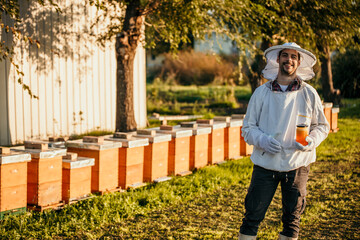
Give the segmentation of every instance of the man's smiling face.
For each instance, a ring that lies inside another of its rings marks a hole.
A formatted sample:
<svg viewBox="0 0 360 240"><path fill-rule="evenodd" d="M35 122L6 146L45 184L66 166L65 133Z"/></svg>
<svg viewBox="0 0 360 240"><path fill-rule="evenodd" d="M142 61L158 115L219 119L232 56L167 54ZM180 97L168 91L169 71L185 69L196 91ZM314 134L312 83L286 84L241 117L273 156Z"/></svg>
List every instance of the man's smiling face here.
<svg viewBox="0 0 360 240"><path fill-rule="evenodd" d="M296 71L296 70L300 64L299 54L296 50L290 49L286 49L282 50L277 60L277 61L279 64L280 73L283 75L287 76L291 76L295 75Z"/></svg>

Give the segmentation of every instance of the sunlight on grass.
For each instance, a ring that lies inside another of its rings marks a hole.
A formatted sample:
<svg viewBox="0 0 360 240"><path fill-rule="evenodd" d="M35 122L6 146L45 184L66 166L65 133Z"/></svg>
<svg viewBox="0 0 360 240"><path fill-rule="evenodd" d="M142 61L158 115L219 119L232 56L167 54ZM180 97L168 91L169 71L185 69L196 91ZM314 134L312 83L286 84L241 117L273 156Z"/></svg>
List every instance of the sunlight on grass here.
<svg viewBox="0 0 360 240"><path fill-rule="evenodd" d="M169 181L156 184L149 184L142 188L121 193L116 193L99 196L67 206L60 211L28 212L19 216L8 216L0 223L0 236L4 239L60 239L67 238L90 239L144 239L152 237L154 239L236 239L243 215L246 190L250 182L252 167L251 159L247 158L229 161L218 166L210 166L200 169L187 177L174 177ZM317 162L312 164L307 189L307 207L302 217L300 239L360 239L358 217L360 213L360 125L359 118L348 117L339 119L339 132L329 134L328 138L317 148ZM281 229L281 193L277 191L259 231L258 239L275 239Z"/></svg>

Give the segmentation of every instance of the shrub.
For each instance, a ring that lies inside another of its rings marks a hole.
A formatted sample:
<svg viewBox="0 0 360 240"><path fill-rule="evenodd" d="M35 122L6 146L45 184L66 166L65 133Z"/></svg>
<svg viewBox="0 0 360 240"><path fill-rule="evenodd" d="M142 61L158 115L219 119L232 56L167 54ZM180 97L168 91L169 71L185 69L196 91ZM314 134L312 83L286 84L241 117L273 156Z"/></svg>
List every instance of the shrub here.
<svg viewBox="0 0 360 240"><path fill-rule="evenodd" d="M165 59L161 71L158 71L159 77L165 80L172 82L175 80L178 84L187 85L205 85L215 82L223 84L228 83L232 84L234 81L236 73L234 64L226 61L215 55L209 55L204 53L191 51L184 51L175 56L169 54L165 54Z"/></svg>

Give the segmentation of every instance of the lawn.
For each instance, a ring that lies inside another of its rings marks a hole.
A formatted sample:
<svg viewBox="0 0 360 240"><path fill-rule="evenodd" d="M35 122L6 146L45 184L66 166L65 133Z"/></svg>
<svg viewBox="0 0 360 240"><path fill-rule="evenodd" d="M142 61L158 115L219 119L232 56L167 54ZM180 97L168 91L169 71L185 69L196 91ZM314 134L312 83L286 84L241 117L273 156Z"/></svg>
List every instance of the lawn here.
<svg viewBox="0 0 360 240"><path fill-rule="evenodd" d="M0 239L7 239L192 239L235 239L244 213L244 198L250 181L252 165L251 160L247 157L241 159L229 161L219 166L209 166L199 170L187 177L176 177L169 181L157 184L150 184L143 188L122 193L117 193L94 197L66 207L59 211L46 211L42 213L31 212L18 216L7 217L0 224ZM348 107L354 111L344 110L338 123L340 131L332 134L318 147L317 152L318 159L312 166L308 184L307 207L302 217L300 239L360 239L360 154L360 120L358 115L354 117L351 113L359 113L359 104L351 103ZM281 198L278 190L260 229L257 239L277 239L277 235L281 228Z"/></svg>

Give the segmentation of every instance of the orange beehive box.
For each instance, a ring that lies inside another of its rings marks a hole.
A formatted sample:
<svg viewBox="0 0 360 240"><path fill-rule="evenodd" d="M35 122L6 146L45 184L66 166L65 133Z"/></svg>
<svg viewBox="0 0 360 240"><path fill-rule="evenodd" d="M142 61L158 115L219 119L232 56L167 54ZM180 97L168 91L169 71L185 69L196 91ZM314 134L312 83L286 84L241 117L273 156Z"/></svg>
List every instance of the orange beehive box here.
<svg viewBox="0 0 360 240"><path fill-rule="evenodd" d="M90 195L91 191L91 167L95 165L95 158L76 157L75 159L63 159L62 166L62 200L68 203L72 201L79 200Z"/></svg>
<svg viewBox="0 0 360 240"><path fill-rule="evenodd" d="M241 128L242 130L242 125L240 128L240 156L246 156L251 155L251 154L253 150L253 146L250 145L246 143L242 135ZM232 117L232 119L243 120L245 118L245 114L233 114Z"/></svg>
<svg viewBox="0 0 360 240"><path fill-rule="evenodd" d="M225 141L229 143L225 146L225 158L228 159L236 159L241 157L240 136L240 130L244 121L241 119L231 119L231 120L228 124L227 122L227 127L225 130Z"/></svg>
<svg viewBox="0 0 360 240"><path fill-rule="evenodd" d="M331 119L332 111L333 103L329 102L325 102L323 103L324 113L326 118L330 125L330 129L332 129L331 124Z"/></svg>
<svg viewBox="0 0 360 240"><path fill-rule="evenodd" d="M193 134L190 138L190 169L198 169L203 167L207 165L209 160L208 157L208 153L209 135L212 131L211 127L199 127L197 123L193 122L183 122L185 123L181 123L181 127L186 128L191 128L193 132Z"/></svg>
<svg viewBox="0 0 360 240"><path fill-rule="evenodd" d="M246 143L243 136L242 137L242 133L241 131L242 127L240 127L240 155L243 156L247 156L251 155L253 150L253 146L248 144L249 143Z"/></svg>
<svg viewBox="0 0 360 240"><path fill-rule="evenodd" d="M144 157L145 145L146 147L149 143L148 139L144 138L137 138L132 136L132 133L115 133L114 136L105 139L109 140L123 143L122 144L122 148L119 149L118 162L119 160L119 173L118 184L122 189L126 189L130 187L135 187L143 185Z"/></svg>
<svg viewBox="0 0 360 240"><path fill-rule="evenodd" d="M85 142L82 140L77 140L73 141L67 141L66 145L69 152L73 152L78 154L78 156L90 158L95 158L95 165L91 167L91 193L103 193L111 191L114 191L118 189L118 179L119 163L118 159L119 155L119 149L122 145L121 142L108 141L90 142Z"/></svg>
<svg viewBox="0 0 360 240"><path fill-rule="evenodd" d="M154 128L158 133L169 134L173 137L172 138L169 144L168 153L168 175L179 175L184 176L192 173L190 170L190 138L192 135L192 129L183 129L178 126L174 126L171 128L163 130L161 128Z"/></svg>
<svg viewBox="0 0 360 240"><path fill-rule="evenodd" d="M11 212L11 210L22 209L22 213L26 210L27 202L27 164L31 159L31 154L12 152L14 151L5 151L0 153L0 220L2 217L4 212Z"/></svg>
<svg viewBox="0 0 360 240"><path fill-rule="evenodd" d="M168 159L169 143L172 138L170 134L160 134L153 130L138 130L136 137L147 138L149 142L149 145L145 146L144 167L144 181L149 182L155 181L155 182L167 180L168 172Z"/></svg>
<svg viewBox="0 0 360 240"><path fill-rule="evenodd" d="M338 114L340 110L338 107L333 107L331 113L331 122L330 120L331 130L333 132L337 132L339 130L338 125Z"/></svg>
<svg viewBox="0 0 360 240"><path fill-rule="evenodd" d="M56 149L58 148L47 149L47 144L41 141L32 141L26 142L25 140L26 145L31 148L13 149L15 151L29 153L31 154L31 160L27 166L27 201L28 207L48 207L55 206L61 202L62 168L62 156L66 154L66 149Z"/></svg>
<svg viewBox="0 0 360 240"><path fill-rule="evenodd" d="M28 204L32 205L41 206L47 206L55 204L61 202L62 168L62 156L67 153L65 148L60 150L50 150L42 152L38 152L38 154L31 152L32 156L32 160L28 164L28 185L27 194Z"/></svg>
<svg viewBox="0 0 360 240"><path fill-rule="evenodd" d="M218 164L224 161L225 159L225 134L226 122L222 122L214 121L213 123L209 124L205 124L199 123L199 126L211 127L213 131L209 134L208 149L208 159L209 159L208 163L211 164Z"/></svg>

